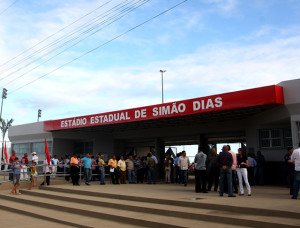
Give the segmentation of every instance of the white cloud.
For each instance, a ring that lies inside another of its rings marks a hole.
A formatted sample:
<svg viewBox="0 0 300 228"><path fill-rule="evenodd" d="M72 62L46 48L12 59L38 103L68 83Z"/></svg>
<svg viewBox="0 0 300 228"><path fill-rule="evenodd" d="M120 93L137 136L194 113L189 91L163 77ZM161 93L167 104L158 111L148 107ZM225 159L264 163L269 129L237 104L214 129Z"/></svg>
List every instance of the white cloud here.
<svg viewBox="0 0 300 228"><path fill-rule="evenodd" d="M91 58L83 58L12 94L11 91L49 72L69 60L78 56L79 50L72 50L56 60L39 68L8 87L9 92L4 109L4 115L14 117L16 124L36 121L37 109L43 109L42 120L105 112L154 104L161 102L161 76L159 69L167 69L164 77L165 101L173 101L215 94L279 83L281 81L299 77L300 68L299 64L300 54L300 34L295 33L295 27L282 29L265 25L249 36L241 38L236 38L237 42L212 43L203 46L199 43L193 44L194 51L186 54L175 54L164 61L154 61L137 65L134 58L127 67L120 67L118 63L108 67L98 66L98 61L90 62ZM29 29L37 30L34 35L25 33L23 42L18 42L20 37L8 33L7 29L0 25L0 54L0 58L14 56L16 49L3 41L10 40L18 46L27 47L74 20L74 15L83 14L83 9L88 5L86 1L73 2L69 1L59 8L34 17L40 23L32 23ZM166 20L163 26L170 27L167 34L155 34L149 39L133 35L124 37L121 41L125 46L130 40L130 44L136 47L145 47L145 53L152 48L153 37L162 44L167 44L171 40L170 36L183 37L183 33L192 28L205 26L201 13L194 11L190 15L182 10L178 10L180 17L174 20ZM204 0L208 4L213 4L221 12L228 13L235 10L240 2L232 0ZM120 33L123 29L119 30L121 23L107 30L103 35L98 35L96 39L103 39ZM137 23L135 16L123 23L133 24ZM95 46L95 42L86 42L83 46ZM118 55L118 53L110 53L103 58L110 59L112 55ZM100 1L95 1L90 9L94 7ZM249 45L245 40L256 41ZM152 23L153 28L160 23ZM51 14L55 16L54 20L50 19ZM268 37L263 41L258 39ZM88 51L87 47L82 51Z"/></svg>
<svg viewBox="0 0 300 228"><path fill-rule="evenodd" d="M224 12L229 12L233 10L237 7L238 3L238 0L203 0L204 3L209 4L215 5L218 9Z"/></svg>
<svg viewBox="0 0 300 228"><path fill-rule="evenodd" d="M74 66L66 67L43 79L17 92L10 97L16 107L21 107L25 110L30 107L46 109L43 117L48 119L59 118L124 109L160 103L161 99L161 76L158 70L163 66L167 70L164 76L166 101L173 101L245 89L279 83L281 81L299 77L300 68L299 64L300 52L300 36L292 36L288 38L277 39L265 44L257 44L245 46L228 43L221 43L200 48L194 53L177 57L166 62L154 62L141 66L133 66L125 68L112 68L104 71L98 70L81 69ZM17 108L13 115L19 116ZM24 94L29 98L19 99ZM41 69L42 73L47 69Z"/></svg>

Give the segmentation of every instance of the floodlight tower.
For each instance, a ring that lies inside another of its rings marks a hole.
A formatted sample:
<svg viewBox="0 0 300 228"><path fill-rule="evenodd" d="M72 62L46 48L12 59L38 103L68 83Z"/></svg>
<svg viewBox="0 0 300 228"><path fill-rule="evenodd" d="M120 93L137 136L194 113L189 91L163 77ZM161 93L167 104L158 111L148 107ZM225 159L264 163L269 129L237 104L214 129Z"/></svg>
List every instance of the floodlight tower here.
<svg viewBox="0 0 300 228"><path fill-rule="evenodd" d="M3 101L3 100L7 98L7 89L5 88L3 88L2 97L1 107L0 118L1 121L2 115Z"/></svg>
<svg viewBox="0 0 300 228"><path fill-rule="evenodd" d="M40 119L41 115L42 110L40 109L38 109L38 117L37 122L39 122L39 117Z"/></svg>

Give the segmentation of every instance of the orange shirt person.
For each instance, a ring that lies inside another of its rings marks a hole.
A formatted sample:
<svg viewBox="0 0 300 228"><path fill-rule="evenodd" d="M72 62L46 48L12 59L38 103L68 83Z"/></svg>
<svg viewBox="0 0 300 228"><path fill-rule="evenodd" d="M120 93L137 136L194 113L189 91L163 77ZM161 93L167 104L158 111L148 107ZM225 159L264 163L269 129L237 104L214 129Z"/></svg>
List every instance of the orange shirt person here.
<svg viewBox="0 0 300 228"><path fill-rule="evenodd" d="M71 158L70 162L71 168L71 177L73 185L79 186L78 179L79 181L79 162L76 154Z"/></svg>

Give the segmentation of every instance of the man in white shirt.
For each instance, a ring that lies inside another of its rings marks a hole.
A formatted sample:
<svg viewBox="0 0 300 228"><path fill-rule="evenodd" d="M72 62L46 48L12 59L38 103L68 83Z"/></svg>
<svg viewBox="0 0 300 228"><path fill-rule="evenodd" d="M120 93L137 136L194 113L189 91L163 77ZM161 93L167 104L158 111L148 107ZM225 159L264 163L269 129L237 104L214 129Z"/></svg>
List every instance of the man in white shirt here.
<svg viewBox="0 0 300 228"><path fill-rule="evenodd" d="M44 161L43 170L44 174L46 171L46 180L47 185L50 185L50 177L52 170L51 162L50 160L50 165L48 164L47 157ZM46 183L43 183L46 181L43 181L44 182L40 185L42 186Z"/></svg>
<svg viewBox="0 0 300 228"><path fill-rule="evenodd" d="M54 178L55 178L57 171L57 167L59 163L59 160L57 159L57 155L54 155L54 158L51 159L51 163L53 164L52 169L52 173L51 177Z"/></svg>
<svg viewBox="0 0 300 228"><path fill-rule="evenodd" d="M295 166L294 181L293 194L292 199L297 199L299 190L300 182L300 142L299 144L299 148L293 151L291 158L291 161L294 162Z"/></svg>
<svg viewBox="0 0 300 228"><path fill-rule="evenodd" d="M186 151L183 151L182 154L182 156L180 156L178 162L178 166L181 172L182 180L182 184L183 182L184 186L187 186L187 177L188 169L190 165L190 163L189 159L186 155Z"/></svg>

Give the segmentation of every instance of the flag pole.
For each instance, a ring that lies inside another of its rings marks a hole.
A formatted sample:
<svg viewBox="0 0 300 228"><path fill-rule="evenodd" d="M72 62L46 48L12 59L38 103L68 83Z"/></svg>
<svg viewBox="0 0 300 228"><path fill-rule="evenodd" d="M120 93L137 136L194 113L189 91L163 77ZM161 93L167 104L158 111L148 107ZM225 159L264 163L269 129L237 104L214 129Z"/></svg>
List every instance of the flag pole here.
<svg viewBox="0 0 300 228"><path fill-rule="evenodd" d="M47 162L49 166L50 164L50 158L47 144L46 137L45 139L45 161L44 159L45 165L45 169L44 184L45 187L46 183L46 172L47 174L46 169Z"/></svg>
<svg viewBox="0 0 300 228"><path fill-rule="evenodd" d="M46 186L46 162L45 161L47 161L46 148L46 137L45 139L45 154L44 165L45 165L44 170L44 186Z"/></svg>
<svg viewBox="0 0 300 228"><path fill-rule="evenodd" d="M44 159L45 166L44 173L44 186L46 186L46 163Z"/></svg>

